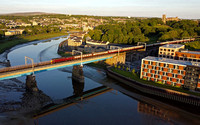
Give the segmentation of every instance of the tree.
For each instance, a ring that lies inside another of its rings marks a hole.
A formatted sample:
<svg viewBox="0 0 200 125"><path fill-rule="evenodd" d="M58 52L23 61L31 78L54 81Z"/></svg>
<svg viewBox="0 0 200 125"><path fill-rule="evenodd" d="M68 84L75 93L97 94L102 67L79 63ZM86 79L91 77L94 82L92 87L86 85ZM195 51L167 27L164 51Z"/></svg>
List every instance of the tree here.
<svg viewBox="0 0 200 125"><path fill-rule="evenodd" d="M181 34L181 38L185 38L190 37L189 33L187 31L183 31Z"/></svg>
<svg viewBox="0 0 200 125"><path fill-rule="evenodd" d="M5 33L3 32L5 31L0 30L0 39L3 39Z"/></svg>

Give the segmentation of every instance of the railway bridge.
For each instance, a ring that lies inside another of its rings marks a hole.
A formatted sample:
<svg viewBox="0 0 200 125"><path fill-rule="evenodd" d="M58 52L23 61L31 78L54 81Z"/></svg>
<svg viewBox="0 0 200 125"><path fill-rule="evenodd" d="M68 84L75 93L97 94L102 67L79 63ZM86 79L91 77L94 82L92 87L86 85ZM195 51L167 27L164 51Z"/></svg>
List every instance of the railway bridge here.
<svg viewBox="0 0 200 125"><path fill-rule="evenodd" d="M119 48L112 50L90 54L84 54L83 56L81 51L81 55L77 56L70 57L66 58L62 58L44 62L36 63L33 62L33 60L31 60L32 62L32 64L25 64L25 65L9 67L0 69L0 80L13 78L22 76L29 75L40 72L45 71L52 70L65 67L71 66L75 66L89 63L103 60L107 60L107 63L111 65L111 64L115 63L120 62L124 63L125 61L126 52L129 52L133 50L145 49L145 51L147 47L151 47L158 46L166 44L171 44L188 42L196 40L194 38L192 39L179 40L173 41L169 41L158 43L151 44L147 45L141 45L123 48ZM24 59L26 60L27 59L32 59L28 57Z"/></svg>

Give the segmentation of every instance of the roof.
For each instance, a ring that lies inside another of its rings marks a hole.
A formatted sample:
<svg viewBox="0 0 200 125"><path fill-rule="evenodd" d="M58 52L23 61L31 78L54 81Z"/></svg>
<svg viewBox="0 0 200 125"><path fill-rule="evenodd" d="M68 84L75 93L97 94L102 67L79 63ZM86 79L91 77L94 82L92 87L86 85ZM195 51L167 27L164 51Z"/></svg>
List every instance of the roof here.
<svg viewBox="0 0 200 125"><path fill-rule="evenodd" d="M200 52L198 51L192 51L184 50L180 50L181 53L185 53L196 54L200 54Z"/></svg>
<svg viewBox="0 0 200 125"><path fill-rule="evenodd" d="M155 57L149 56L142 59L147 60L159 62L161 62L173 64L183 65L187 66L186 65L196 66L200 67L200 62L186 61L181 60L167 59L169 58Z"/></svg>
<svg viewBox="0 0 200 125"><path fill-rule="evenodd" d="M160 47L167 48L180 48L185 46L186 45L178 44L167 44Z"/></svg>

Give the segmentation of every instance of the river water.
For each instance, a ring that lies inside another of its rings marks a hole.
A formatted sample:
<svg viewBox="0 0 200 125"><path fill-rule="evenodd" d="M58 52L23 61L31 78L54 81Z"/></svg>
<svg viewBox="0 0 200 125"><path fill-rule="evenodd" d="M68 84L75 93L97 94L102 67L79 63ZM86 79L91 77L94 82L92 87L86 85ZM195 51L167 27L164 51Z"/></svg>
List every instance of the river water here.
<svg viewBox="0 0 200 125"><path fill-rule="evenodd" d="M152 125L185 124L200 124L199 117L175 107L166 104L157 100L152 99L136 93L127 87L118 82L107 77L105 72L85 65L83 68L85 79L84 84L74 83L71 77L72 67L67 67L62 69L58 69L50 71L42 72L35 74L38 88L43 94L43 100L38 100L39 103L45 100L52 102L57 102L73 95L80 91L84 92L104 85L114 89L110 91L86 100L79 101L75 104L40 117L36 119L33 119L20 114L20 116L18 115L18 111L2 112L0 116L0 123L5 125L10 124L22 124L45 125L64 125L68 124L73 125L103 125L109 125L113 124L120 125L129 125L135 124L140 125L144 125L148 124ZM8 59L10 60L11 66L24 64L24 55L34 59L34 62L38 62L50 60L53 58L61 57L57 54L58 44L67 38L60 38L60 39L44 41L43 42L31 44L17 48L8 53ZM1 103L8 104L16 105L16 109L21 108L20 104L24 104L24 98L27 98L25 89L26 75L13 80L6 80L0 81L4 85L4 89L0 90L3 94L0 95ZM13 81L17 87L7 89L6 85L10 85ZM29 95L31 99L35 99L34 95ZM33 107L38 104L28 103ZM16 117L13 119L8 116Z"/></svg>

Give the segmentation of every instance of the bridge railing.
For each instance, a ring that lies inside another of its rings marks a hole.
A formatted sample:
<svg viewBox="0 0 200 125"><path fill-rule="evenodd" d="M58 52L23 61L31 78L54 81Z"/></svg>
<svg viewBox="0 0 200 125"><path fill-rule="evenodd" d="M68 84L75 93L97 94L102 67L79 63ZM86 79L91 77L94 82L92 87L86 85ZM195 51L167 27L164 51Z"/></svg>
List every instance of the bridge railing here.
<svg viewBox="0 0 200 125"><path fill-rule="evenodd" d="M12 71L23 69L30 68L32 68L32 66L37 67L37 66L41 66L51 64L51 61L47 61L45 62L35 63L34 65L30 64L26 65L22 65L10 67L8 67L0 69L0 73L2 73ZM170 41L157 43L146 45L149 47L154 45L158 45L169 44L185 42L184 40L178 40L174 41ZM124 48L120 50L121 51L126 51L135 49L137 48L134 48L138 46L134 46L132 47ZM188 39L185 41L193 41L196 39L194 38L190 38L192 39ZM77 60L75 59L71 60L68 61L70 61ZM118 50L115 51L118 52L119 52L119 48ZM105 53L107 54L111 54L112 52L110 53ZM105 55L104 53L101 55ZM79 58L78 58L76 59L81 59Z"/></svg>
<svg viewBox="0 0 200 125"><path fill-rule="evenodd" d="M0 73L8 72L18 70L20 69L21 71L21 69L32 68L32 64L28 64L26 65L21 65L9 67L2 68L0 69ZM44 62L35 63L33 64L35 68L36 67L46 65L52 63L50 61L46 61Z"/></svg>
<svg viewBox="0 0 200 125"><path fill-rule="evenodd" d="M35 63L32 65L33 64L21 65L15 66L2 68L0 69L0 73L3 73L12 71L21 70L29 68L32 68L32 66L36 67L41 66L50 65L51 63L51 61L47 61L43 62ZM78 59L68 60L66 61L68 62L80 59L81 58L76 58ZM97 55L99 56L94 56L96 57L100 57L104 55ZM62 62L56 62L59 63L64 63ZM64 62L66 62L65 60Z"/></svg>

